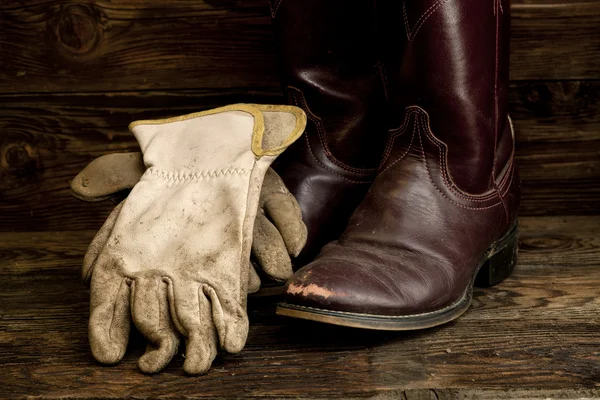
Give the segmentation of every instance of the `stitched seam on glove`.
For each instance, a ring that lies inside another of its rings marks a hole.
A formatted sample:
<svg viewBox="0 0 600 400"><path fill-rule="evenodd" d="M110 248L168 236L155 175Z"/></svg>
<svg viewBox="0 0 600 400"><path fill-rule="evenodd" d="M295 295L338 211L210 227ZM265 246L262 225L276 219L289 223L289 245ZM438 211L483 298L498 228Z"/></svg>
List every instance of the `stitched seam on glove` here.
<svg viewBox="0 0 600 400"><path fill-rule="evenodd" d="M236 168L219 170L195 172L184 173L176 172L170 172L158 169L154 167L150 167L145 173L144 175L149 175L159 177L171 181L184 181L201 180L232 176L240 176L249 175L250 171L246 169L240 169Z"/></svg>

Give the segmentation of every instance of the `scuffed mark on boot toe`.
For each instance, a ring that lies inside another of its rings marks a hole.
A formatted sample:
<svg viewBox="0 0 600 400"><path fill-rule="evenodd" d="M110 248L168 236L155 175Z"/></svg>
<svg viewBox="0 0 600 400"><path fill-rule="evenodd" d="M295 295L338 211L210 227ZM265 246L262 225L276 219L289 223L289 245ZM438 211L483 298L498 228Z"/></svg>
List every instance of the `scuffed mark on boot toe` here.
<svg viewBox="0 0 600 400"><path fill-rule="evenodd" d="M318 297L328 299L331 297L344 297L348 294L341 292L342 293L337 293L333 291L326 288L321 287L313 283L307 285L299 284L292 282L287 286L286 293L294 296L311 297Z"/></svg>

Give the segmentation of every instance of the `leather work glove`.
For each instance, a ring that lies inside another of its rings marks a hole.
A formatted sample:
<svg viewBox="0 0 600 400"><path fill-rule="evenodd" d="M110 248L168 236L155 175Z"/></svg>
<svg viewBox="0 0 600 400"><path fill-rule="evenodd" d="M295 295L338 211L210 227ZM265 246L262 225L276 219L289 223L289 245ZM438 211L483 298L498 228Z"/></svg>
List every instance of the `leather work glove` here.
<svg viewBox="0 0 600 400"><path fill-rule="evenodd" d="M269 168L265 176L260 196L258 213L254 226L252 245L252 255L257 267L269 278L280 283L287 280L293 273L291 257L297 256L306 242L307 232L298 203L294 197L287 189L281 179L273 169ZM75 177L71 183L72 194L76 197L87 202L95 202L109 199L122 200L140 179L145 170L141 152L106 154L94 160ZM260 289L261 281L251 262L249 272L248 293L255 293ZM264 289L261 293L268 294Z"/></svg>
<svg viewBox="0 0 600 400"><path fill-rule="evenodd" d="M92 242L84 259L82 277L90 286L89 340L93 356L102 363L113 364L121 360L127 348L131 320L150 343L137 365L144 373L155 373L164 368L177 351L180 333L186 340L185 372L200 375L208 370L217 353L218 344L229 353L239 352L244 347L248 332L246 306L251 240L264 176L271 162L302 133L306 123L306 115L297 107L239 104L170 119L134 122L129 127L140 144L146 170L127 198L115 208Z"/></svg>

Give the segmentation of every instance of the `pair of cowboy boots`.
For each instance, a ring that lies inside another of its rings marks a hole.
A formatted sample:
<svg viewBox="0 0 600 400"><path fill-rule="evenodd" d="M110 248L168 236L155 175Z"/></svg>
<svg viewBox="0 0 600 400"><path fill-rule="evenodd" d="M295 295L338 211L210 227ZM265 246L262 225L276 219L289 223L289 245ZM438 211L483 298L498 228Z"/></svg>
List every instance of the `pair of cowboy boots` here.
<svg viewBox="0 0 600 400"><path fill-rule="evenodd" d="M400 330L426 328L454 320L469 307L474 285L492 286L507 277L514 267L517 249L516 216L519 205L520 185L514 158L514 133L507 109L510 13L509 0L364 0L349 2L339 0L272 0L271 9L278 42L282 83L290 103L304 109L309 120L305 134L277 161L275 168L299 202L308 231L308 243L295 265L302 266L288 282L277 314L341 325L374 329Z"/></svg>

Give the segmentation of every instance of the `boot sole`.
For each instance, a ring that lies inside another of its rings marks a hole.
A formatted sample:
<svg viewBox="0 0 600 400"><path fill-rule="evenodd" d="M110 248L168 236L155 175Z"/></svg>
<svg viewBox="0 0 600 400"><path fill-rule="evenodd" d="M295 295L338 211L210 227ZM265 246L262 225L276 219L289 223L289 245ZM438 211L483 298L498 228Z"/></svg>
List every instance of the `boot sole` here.
<svg viewBox="0 0 600 400"><path fill-rule="evenodd" d="M487 287L500 283L511 274L516 263L518 245L517 240L517 224L500 239L493 243L485 253L466 290L458 301L442 309L425 313L408 315L394 316L334 311L285 303L279 303L275 312L279 315L343 326L375 330L385 330L398 331L426 329L452 321L462 315L470 306L472 299L474 286Z"/></svg>

